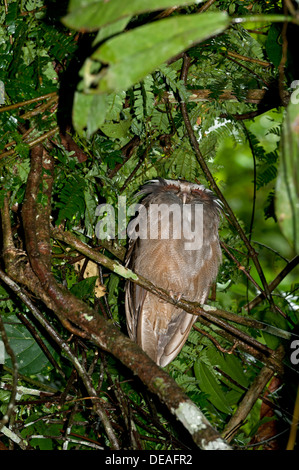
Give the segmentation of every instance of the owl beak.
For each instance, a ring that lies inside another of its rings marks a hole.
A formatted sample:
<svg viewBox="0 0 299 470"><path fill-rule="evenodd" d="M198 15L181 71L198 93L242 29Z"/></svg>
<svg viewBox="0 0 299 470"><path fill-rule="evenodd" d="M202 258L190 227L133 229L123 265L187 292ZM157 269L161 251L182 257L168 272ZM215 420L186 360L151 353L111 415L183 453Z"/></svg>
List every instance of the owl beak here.
<svg viewBox="0 0 299 470"><path fill-rule="evenodd" d="M182 194L182 198L183 204L186 204L187 196L187 192L183 192Z"/></svg>

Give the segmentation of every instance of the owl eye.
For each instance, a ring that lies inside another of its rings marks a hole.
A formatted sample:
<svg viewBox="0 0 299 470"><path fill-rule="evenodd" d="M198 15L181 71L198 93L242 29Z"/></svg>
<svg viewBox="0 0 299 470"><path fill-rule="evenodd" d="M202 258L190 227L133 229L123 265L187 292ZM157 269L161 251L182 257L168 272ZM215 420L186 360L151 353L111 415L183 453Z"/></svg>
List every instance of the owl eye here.
<svg viewBox="0 0 299 470"><path fill-rule="evenodd" d="M192 194L199 195L203 198L201 199L209 199L209 195L204 191L199 189L194 189L190 192L192 192Z"/></svg>
<svg viewBox="0 0 299 470"><path fill-rule="evenodd" d="M166 191L172 191L179 192L180 190L180 188L178 186L174 185L167 185L165 188Z"/></svg>

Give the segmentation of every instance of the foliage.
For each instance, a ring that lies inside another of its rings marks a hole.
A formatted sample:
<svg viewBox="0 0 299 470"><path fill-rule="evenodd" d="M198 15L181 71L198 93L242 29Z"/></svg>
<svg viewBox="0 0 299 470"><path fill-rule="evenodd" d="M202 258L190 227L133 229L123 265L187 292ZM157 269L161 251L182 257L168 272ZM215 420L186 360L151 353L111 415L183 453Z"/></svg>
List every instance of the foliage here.
<svg viewBox="0 0 299 470"><path fill-rule="evenodd" d="M117 207L118 195L126 196L129 205L141 184L153 177L181 178L210 185L210 181L190 142L180 103L184 102L203 157L251 246L250 252L229 218L223 217L220 237L227 248L217 281L216 292L208 303L219 310L261 321L277 328L275 336L249 324L237 325L239 331L265 347L275 350L284 345L286 372L275 391L271 389L271 380L264 391L277 412L270 417L282 439L267 436L281 447L286 445L296 392L297 372L289 357L298 322L298 266L290 263L298 253L298 106L292 84L296 74L295 52L290 45L286 58L281 44L287 43L283 31L281 2L219 0L212 3L208 12L201 12L202 3L188 1L176 2L169 0L145 1L82 1L10 0L0 6L0 79L4 85L5 101L0 109L2 132L0 162L1 173L0 204L2 211L9 195L13 238L17 248L26 255L21 212L30 165L30 150L41 141L55 162L51 217L54 225L63 227L94 248L100 247L108 257L114 258L114 252L95 236L96 208L102 201ZM111 444L71 359L34 319L30 311L3 282L0 286L1 313L7 336L19 366L18 395L12 421L14 434L32 449L110 448ZM122 448L167 449L194 449L189 436L181 436L177 424L119 361L87 341L72 335L44 305L43 299L34 299L35 304L61 339L70 345L73 357L85 367ZM240 347L241 341L223 333L219 326L203 324L200 320L180 354L166 369L220 432L225 431L232 416L242 405L242 400L265 365L260 356ZM102 266L96 266L96 275L86 276L84 261L78 251L52 239L52 271L59 282L94 307L124 332L124 279ZM232 445L241 449L258 443L263 419L261 397L257 397L244 423L233 436ZM13 385L13 359L7 352L1 379L0 408L5 416ZM277 277L272 293L277 310L266 300L254 302L263 286L252 255L253 249L259 252L258 259L268 286ZM182 77L185 50L191 60L187 78ZM2 443L12 443L0 429ZM72 145L65 145L66 136L71 136ZM126 240L118 240L118 246L125 248ZM286 63L283 75L280 66L283 58ZM135 441L129 431L132 425L135 430ZM292 25L298 38L298 23ZM249 16L246 22L235 20ZM280 275L285 268L288 276Z"/></svg>

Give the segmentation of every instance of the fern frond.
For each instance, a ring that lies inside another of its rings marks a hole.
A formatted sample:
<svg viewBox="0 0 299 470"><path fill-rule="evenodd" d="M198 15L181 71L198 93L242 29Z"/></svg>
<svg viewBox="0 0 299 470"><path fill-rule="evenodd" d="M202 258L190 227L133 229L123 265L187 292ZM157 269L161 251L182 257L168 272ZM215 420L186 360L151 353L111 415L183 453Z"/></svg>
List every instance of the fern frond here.
<svg viewBox="0 0 299 470"><path fill-rule="evenodd" d="M199 167L198 169L198 164L191 149L189 145L181 145L173 151L172 155L164 159L163 164L166 173L175 175L179 178L185 179L189 181L194 181L198 175Z"/></svg>
<svg viewBox="0 0 299 470"><path fill-rule="evenodd" d="M121 92L113 93L109 94L106 99L107 112L106 113L106 120L109 121L119 121L120 117L120 113L123 111L123 107L126 97L126 93L123 91L119 91Z"/></svg>
<svg viewBox="0 0 299 470"><path fill-rule="evenodd" d="M59 210L57 221L59 223L66 219L70 221L77 221L83 216L85 208L85 199L84 194L86 183L83 178L77 178L72 177L67 180L59 195L59 200L56 204L56 206Z"/></svg>
<svg viewBox="0 0 299 470"><path fill-rule="evenodd" d="M156 109L154 109L152 115L151 124L154 129L156 129L159 134L168 134L170 131L170 125L167 113L166 112L164 113Z"/></svg>
<svg viewBox="0 0 299 470"><path fill-rule="evenodd" d="M145 109L146 115L147 117L151 116L155 105L155 96L153 90L154 85L154 81L152 75L147 75L149 76L146 76L143 82L144 89L145 93Z"/></svg>
<svg viewBox="0 0 299 470"><path fill-rule="evenodd" d="M267 164L259 166L259 170L258 168L259 173L257 177L257 189L259 189L275 179L277 175L277 166L273 164Z"/></svg>
<svg viewBox="0 0 299 470"><path fill-rule="evenodd" d="M177 72L170 66L164 64L159 68L160 72L165 76L166 82L174 93L175 93L179 92L180 96L180 97L183 101L187 102L190 94L187 90L183 81L182 80L178 80Z"/></svg>

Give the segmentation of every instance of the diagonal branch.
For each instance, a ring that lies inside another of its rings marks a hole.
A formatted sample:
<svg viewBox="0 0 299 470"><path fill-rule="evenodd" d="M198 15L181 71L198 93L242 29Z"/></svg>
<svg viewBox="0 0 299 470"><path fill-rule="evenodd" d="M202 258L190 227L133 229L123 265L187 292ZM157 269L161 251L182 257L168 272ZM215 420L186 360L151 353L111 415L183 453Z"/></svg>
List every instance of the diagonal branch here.
<svg viewBox="0 0 299 470"><path fill-rule="evenodd" d="M236 412L232 417L229 422L226 426L222 434L230 441L239 429L239 427L243 425L245 420L259 396L273 375L273 371L265 366L259 374L255 379L241 401Z"/></svg>

